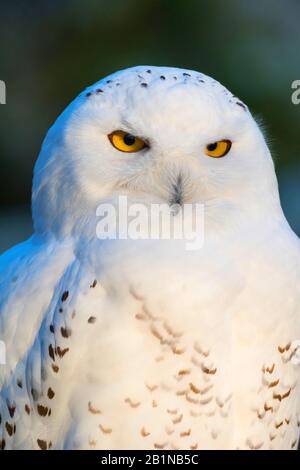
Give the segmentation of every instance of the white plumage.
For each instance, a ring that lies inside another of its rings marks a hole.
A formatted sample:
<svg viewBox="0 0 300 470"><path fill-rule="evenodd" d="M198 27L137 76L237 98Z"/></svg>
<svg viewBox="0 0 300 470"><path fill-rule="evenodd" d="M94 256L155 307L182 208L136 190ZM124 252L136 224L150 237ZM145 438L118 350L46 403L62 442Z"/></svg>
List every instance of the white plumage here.
<svg viewBox="0 0 300 470"><path fill-rule="evenodd" d="M292 360L300 333L299 241L288 226L281 209L273 163L263 136L245 105L217 82L199 73L175 68L137 67L120 72L100 81L79 96L58 119L47 135L35 171L33 193L34 234L31 239L9 251L0 258L0 339L6 343L7 364L0 367L0 448L11 449L87 448L102 449L288 449L297 447L300 421L299 366ZM186 251L183 241L125 240L99 240L96 236L96 207L107 200L113 202L123 193L131 202L168 203L180 174L182 202L205 204L205 243L199 251ZM126 154L113 148L107 136L117 129L142 137L150 146L140 154ZM204 151L207 144L228 138L233 144L225 158L209 158Z"/></svg>

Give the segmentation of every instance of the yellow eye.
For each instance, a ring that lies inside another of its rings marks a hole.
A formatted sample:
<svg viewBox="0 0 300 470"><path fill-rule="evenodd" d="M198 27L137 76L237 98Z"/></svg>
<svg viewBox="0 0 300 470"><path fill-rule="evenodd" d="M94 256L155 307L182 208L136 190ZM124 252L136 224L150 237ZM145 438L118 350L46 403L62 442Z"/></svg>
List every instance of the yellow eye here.
<svg viewBox="0 0 300 470"><path fill-rule="evenodd" d="M229 140L222 140L215 142L208 145L207 146L205 151L206 155L211 156L209 157L219 158L224 156L230 151L232 144L233 143Z"/></svg>
<svg viewBox="0 0 300 470"><path fill-rule="evenodd" d="M146 147L146 143L140 138L133 135L120 130L118 130L111 133L108 137L112 145L118 150L124 152L130 153L137 152L141 150Z"/></svg>

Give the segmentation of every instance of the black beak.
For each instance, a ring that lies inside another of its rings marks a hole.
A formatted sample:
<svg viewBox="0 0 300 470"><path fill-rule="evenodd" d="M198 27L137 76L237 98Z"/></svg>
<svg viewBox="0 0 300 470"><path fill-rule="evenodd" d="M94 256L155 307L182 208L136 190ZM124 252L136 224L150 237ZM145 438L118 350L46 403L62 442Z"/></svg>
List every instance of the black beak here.
<svg viewBox="0 0 300 470"><path fill-rule="evenodd" d="M180 175L178 175L177 179L175 184L172 185L172 195L170 201L170 205L181 205L183 200L183 187L182 176Z"/></svg>

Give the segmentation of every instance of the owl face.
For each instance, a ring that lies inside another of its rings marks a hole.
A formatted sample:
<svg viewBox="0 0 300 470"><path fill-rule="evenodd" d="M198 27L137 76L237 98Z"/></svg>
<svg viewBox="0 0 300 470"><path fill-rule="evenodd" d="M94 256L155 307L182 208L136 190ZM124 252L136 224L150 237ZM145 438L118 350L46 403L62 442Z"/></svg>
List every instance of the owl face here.
<svg viewBox="0 0 300 470"><path fill-rule="evenodd" d="M269 199L275 187L273 163L263 137L258 127L245 104L214 80L200 73L176 68L148 67L137 67L116 73L88 88L69 106L56 122L49 132L36 167L34 185L34 201L40 206L47 203L47 212L60 212L64 197L77 203L78 210L84 210L120 194L125 194L133 201L140 201L182 204L200 202L211 207L228 205L247 208L256 200L262 202L262 191L267 190ZM58 185L60 197L58 201L57 195Z"/></svg>

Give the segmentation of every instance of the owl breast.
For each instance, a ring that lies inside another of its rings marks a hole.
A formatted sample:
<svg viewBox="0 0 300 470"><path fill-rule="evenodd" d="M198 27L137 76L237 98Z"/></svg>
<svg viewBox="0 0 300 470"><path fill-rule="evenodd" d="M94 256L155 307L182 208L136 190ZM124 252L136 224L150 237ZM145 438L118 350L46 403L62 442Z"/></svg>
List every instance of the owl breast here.
<svg viewBox="0 0 300 470"><path fill-rule="evenodd" d="M294 351L291 334L290 341L279 343L276 335L263 345L258 337L252 336L254 330L249 329L249 338L240 335L238 321L236 327L233 318L235 310L224 302L223 310L210 308L206 310L195 302L191 304L191 296L188 291L181 295L180 307L162 294L153 302L131 285L128 294L132 301L130 305L126 302L126 308L118 310L108 326L107 339L101 346L106 363L103 371L103 391L91 397L90 402L102 411L98 418L101 437L90 438L92 446L103 449L261 449L296 448L299 435L299 392L297 378L298 369L292 362Z"/></svg>

